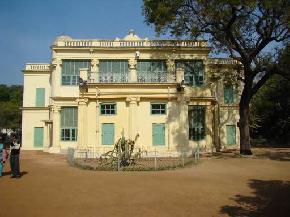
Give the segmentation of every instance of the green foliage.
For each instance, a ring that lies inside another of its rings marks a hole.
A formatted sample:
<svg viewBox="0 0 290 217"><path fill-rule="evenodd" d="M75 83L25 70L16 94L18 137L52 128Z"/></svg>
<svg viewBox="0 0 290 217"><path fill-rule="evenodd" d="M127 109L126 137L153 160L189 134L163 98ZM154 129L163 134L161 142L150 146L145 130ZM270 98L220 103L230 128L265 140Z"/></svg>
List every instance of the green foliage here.
<svg viewBox="0 0 290 217"><path fill-rule="evenodd" d="M251 102L251 106L252 110L251 114L252 126L252 137L257 138L262 137L267 139L270 142L284 144L289 144L290 140L290 94L289 96L290 88L290 81L285 79L279 75L275 75L269 79L266 83L257 93L253 98Z"/></svg>
<svg viewBox="0 0 290 217"><path fill-rule="evenodd" d="M22 93L23 89L22 86L18 86L14 85L12 86L0 85L0 129L3 128L20 129L21 127L21 112L20 108L22 105Z"/></svg>
<svg viewBox="0 0 290 217"><path fill-rule="evenodd" d="M114 146L113 150L110 151L104 154L100 157L101 163L104 166L109 165L111 169L112 168L123 167L127 167L136 163L136 160L140 158L141 156L142 151L140 149L136 152L134 149L136 141L139 136L140 135L136 135L135 140L125 139L124 135L118 140Z"/></svg>

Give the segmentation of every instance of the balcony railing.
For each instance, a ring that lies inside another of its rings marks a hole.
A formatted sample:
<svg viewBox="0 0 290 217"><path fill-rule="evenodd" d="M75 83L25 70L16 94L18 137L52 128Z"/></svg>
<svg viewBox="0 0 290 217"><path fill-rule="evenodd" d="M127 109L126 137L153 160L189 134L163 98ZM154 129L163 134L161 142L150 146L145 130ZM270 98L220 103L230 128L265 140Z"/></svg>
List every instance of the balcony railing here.
<svg viewBox="0 0 290 217"><path fill-rule="evenodd" d="M122 73L101 73L103 72L99 73L99 82L102 83L127 83L128 81L128 74Z"/></svg>
<svg viewBox="0 0 290 217"><path fill-rule="evenodd" d="M235 64L239 64L241 63L236 60L229 58L212 58L208 60L208 63L211 64L215 64L230 65Z"/></svg>
<svg viewBox="0 0 290 217"><path fill-rule="evenodd" d="M166 83L168 81L167 74L168 73L158 73L160 74L152 73L138 73L137 76L137 82L144 83L148 83L152 82L151 83L155 82Z"/></svg>
<svg viewBox="0 0 290 217"><path fill-rule="evenodd" d="M129 75L124 73L89 73L89 77L88 82L91 83L121 83L136 82L136 81L130 81L129 79ZM176 82L176 78L175 74L163 73L158 74L152 73L138 73L137 75L137 82L139 83L171 83Z"/></svg>
<svg viewBox="0 0 290 217"><path fill-rule="evenodd" d="M136 41L118 40L82 40L73 39L64 41L59 41L54 45L62 47L100 47L104 48L117 47L185 47L187 48L208 47L207 41L202 40L198 41L186 40L140 40Z"/></svg>
<svg viewBox="0 0 290 217"><path fill-rule="evenodd" d="M36 63L27 63L25 67L25 70L34 71L46 71L50 70L50 65L45 63L41 64L43 63L38 64Z"/></svg>

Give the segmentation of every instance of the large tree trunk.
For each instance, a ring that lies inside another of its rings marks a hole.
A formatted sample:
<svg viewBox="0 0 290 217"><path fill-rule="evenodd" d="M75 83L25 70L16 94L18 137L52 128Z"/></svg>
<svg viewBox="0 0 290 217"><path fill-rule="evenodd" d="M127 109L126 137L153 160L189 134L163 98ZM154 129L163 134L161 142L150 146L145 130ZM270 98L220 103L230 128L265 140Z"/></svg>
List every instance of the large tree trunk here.
<svg viewBox="0 0 290 217"><path fill-rule="evenodd" d="M240 100L239 107L240 121L239 119L240 139L240 154L245 155L250 155L252 154L251 150L250 141L249 120L250 115L249 106L251 98L251 91L252 81L250 80L246 80L243 92Z"/></svg>

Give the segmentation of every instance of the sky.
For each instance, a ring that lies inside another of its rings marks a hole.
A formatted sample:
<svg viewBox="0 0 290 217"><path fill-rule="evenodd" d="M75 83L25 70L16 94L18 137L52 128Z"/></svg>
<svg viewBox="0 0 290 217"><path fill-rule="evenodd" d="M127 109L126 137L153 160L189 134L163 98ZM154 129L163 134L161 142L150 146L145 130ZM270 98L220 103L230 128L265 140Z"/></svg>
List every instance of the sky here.
<svg viewBox="0 0 290 217"><path fill-rule="evenodd" d="M157 38L153 28L145 24L142 14L142 0L0 0L0 84L14 85L15 84L23 84L23 77L22 70L26 63L49 63L51 54L50 46L58 35L68 35L73 38L86 39L113 39L117 37L122 38L127 34L129 29L134 29L136 34L142 38Z"/></svg>

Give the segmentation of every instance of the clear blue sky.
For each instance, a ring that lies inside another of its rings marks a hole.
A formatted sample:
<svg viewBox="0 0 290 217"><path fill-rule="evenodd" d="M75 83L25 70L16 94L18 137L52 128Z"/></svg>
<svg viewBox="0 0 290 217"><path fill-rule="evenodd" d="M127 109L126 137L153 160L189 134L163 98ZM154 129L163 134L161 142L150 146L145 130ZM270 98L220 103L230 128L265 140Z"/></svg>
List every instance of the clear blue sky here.
<svg viewBox="0 0 290 217"><path fill-rule="evenodd" d="M142 37L154 38L155 34L153 29L144 23L144 18L141 11L142 0L0 0L0 76L1 74L0 84L23 84L23 75L21 71L27 62L44 63L49 63L51 51L49 47L57 36L65 34L74 38L101 39L112 39L116 37L124 37L131 28L135 30L136 34Z"/></svg>

